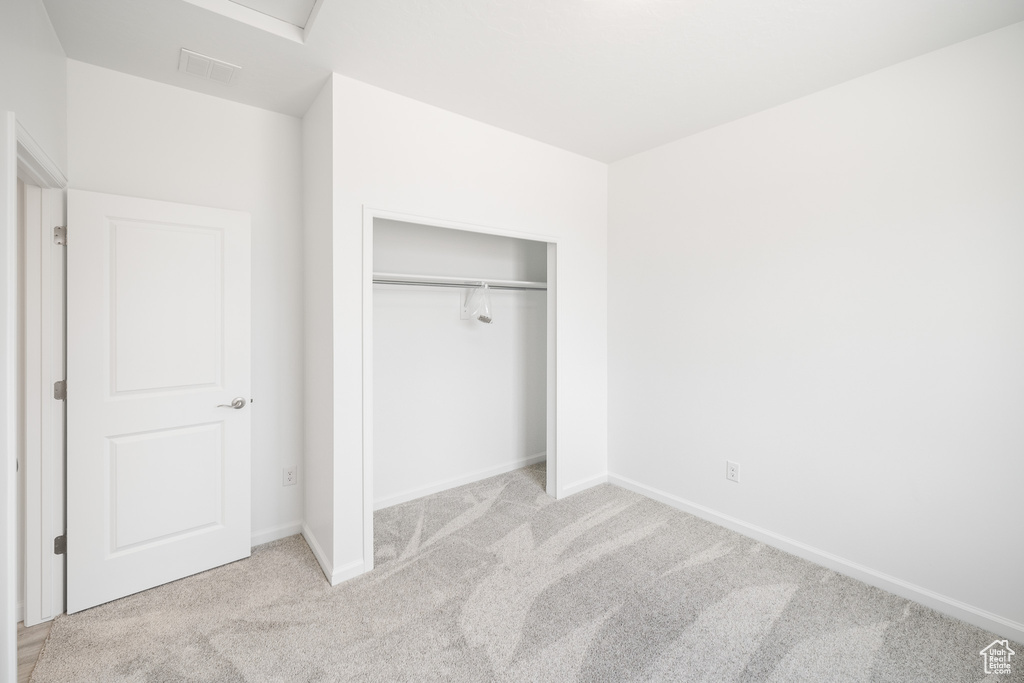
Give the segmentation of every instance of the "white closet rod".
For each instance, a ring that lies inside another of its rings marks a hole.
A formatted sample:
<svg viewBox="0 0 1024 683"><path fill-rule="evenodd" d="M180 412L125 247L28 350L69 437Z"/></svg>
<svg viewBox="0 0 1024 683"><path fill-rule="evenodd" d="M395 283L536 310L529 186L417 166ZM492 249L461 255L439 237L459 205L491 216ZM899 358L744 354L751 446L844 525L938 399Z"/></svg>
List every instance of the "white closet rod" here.
<svg viewBox="0 0 1024 683"><path fill-rule="evenodd" d="M507 280L489 280L474 279L389 273L373 273L373 284L391 285L439 287L470 288L477 287L484 281L491 289L500 290L547 290L546 282Z"/></svg>

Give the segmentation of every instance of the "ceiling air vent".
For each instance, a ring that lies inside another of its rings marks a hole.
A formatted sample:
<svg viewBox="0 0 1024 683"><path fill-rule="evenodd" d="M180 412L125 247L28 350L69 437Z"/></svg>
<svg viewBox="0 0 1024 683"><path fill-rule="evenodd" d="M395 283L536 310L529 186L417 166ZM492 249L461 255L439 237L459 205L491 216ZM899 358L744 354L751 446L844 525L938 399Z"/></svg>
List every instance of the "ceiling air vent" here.
<svg viewBox="0 0 1024 683"><path fill-rule="evenodd" d="M241 67L182 48L179 61L178 71L224 84L230 84Z"/></svg>

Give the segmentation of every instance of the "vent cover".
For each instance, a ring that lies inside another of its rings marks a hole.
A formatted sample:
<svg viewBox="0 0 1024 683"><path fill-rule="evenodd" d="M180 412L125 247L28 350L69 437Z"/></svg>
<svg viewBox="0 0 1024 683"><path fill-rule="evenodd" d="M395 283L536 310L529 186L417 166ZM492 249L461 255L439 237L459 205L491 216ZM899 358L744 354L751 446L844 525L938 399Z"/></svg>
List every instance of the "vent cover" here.
<svg viewBox="0 0 1024 683"><path fill-rule="evenodd" d="M241 67L189 50L181 48L178 71L227 85L233 81L237 72Z"/></svg>

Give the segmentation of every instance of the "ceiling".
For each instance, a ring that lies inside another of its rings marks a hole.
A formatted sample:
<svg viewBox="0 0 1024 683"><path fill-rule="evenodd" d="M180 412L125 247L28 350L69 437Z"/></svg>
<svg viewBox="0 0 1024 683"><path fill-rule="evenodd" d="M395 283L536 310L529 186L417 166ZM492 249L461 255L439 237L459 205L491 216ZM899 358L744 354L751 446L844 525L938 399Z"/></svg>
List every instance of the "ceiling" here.
<svg viewBox="0 0 1024 683"><path fill-rule="evenodd" d="M602 161L612 161L794 99L939 48L1024 20L1024 0L320 0L303 28L270 17L275 1L291 12L292 0L246 0L243 4L229 0L43 0L68 58L296 116L302 116L332 71ZM228 86L177 71L181 47L242 67Z"/></svg>
<svg viewBox="0 0 1024 683"><path fill-rule="evenodd" d="M230 1L286 22L300 28L304 28L310 17L315 3L315 0L230 0Z"/></svg>

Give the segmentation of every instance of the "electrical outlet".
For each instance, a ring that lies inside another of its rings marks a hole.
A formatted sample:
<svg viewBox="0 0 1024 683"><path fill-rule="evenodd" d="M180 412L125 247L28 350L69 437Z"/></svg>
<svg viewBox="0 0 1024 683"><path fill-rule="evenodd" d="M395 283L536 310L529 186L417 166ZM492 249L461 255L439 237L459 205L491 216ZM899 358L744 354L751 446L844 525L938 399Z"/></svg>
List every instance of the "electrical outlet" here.
<svg viewBox="0 0 1024 683"><path fill-rule="evenodd" d="M732 482L739 483L740 465L737 463L731 461L727 461L727 469L726 478Z"/></svg>
<svg viewBox="0 0 1024 683"><path fill-rule="evenodd" d="M297 480L297 466L294 465L283 469L283 486L290 486L296 484Z"/></svg>

